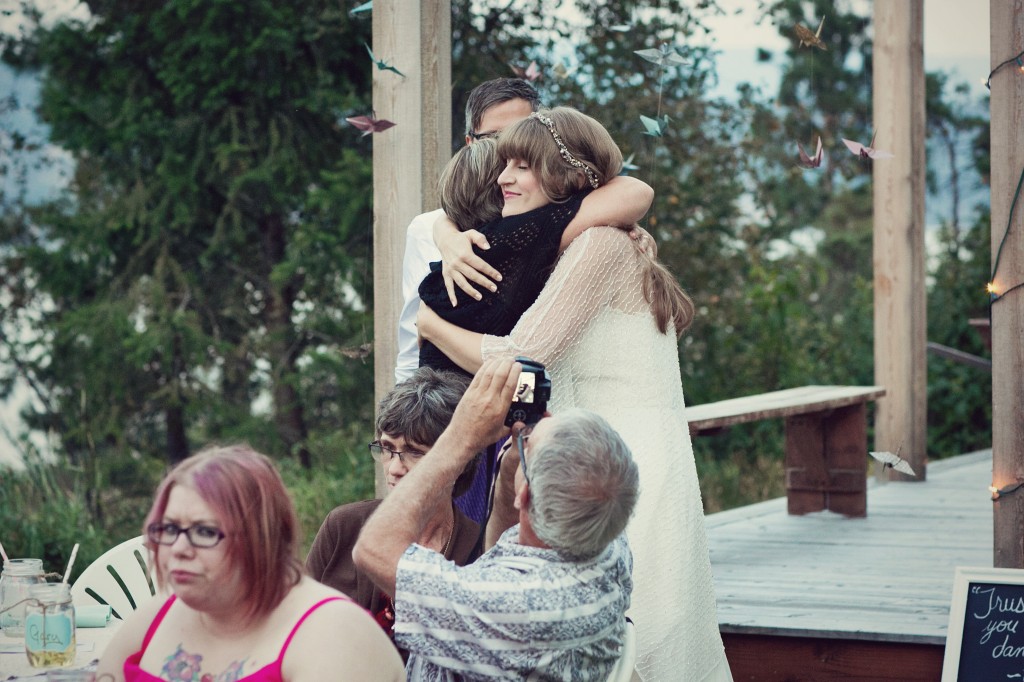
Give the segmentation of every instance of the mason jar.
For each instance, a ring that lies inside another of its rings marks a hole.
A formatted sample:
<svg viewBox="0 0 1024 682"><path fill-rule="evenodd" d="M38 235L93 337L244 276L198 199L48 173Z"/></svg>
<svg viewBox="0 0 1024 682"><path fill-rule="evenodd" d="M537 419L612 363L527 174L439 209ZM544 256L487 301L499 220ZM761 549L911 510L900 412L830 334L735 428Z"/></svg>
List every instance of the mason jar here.
<svg viewBox="0 0 1024 682"><path fill-rule="evenodd" d="M3 569L0 575L0 627L7 636L20 637L24 635L24 621L26 601L30 596L29 591L32 586L44 583L42 559L17 558L4 561Z"/></svg>
<svg viewBox="0 0 1024 682"><path fill-rule="evenodd" d="M29 663L33 667L56 667L69 666L74 662L76 654L75 613L69 585L65 583L45 583L32 586L30 590L30 599L26 606L25 619L25 645Z"/></svg>

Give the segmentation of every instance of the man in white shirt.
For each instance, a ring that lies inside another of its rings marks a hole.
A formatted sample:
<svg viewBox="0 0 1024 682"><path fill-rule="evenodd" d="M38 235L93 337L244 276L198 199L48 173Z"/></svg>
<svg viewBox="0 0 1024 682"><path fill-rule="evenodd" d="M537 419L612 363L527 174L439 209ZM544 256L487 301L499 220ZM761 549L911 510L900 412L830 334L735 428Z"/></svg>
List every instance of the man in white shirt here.
<svg viewBox="0 0 1024 682"><path fill-rule="evenodd" d="M429 271L429 262L442 260L433 240L433 224L444 212L438 209L416 216L409 225L403 262L402 290L404 302L399 321L398 338L399 353L396 360L395 373L396 384L408 379L419 365L419 350L415 324L420 302L418 287ZM540 106L539 95L530 83L521 79L499 78L484 82L472 90L466 103L466 143L494 136L512 124L528 116Z"/></svg>

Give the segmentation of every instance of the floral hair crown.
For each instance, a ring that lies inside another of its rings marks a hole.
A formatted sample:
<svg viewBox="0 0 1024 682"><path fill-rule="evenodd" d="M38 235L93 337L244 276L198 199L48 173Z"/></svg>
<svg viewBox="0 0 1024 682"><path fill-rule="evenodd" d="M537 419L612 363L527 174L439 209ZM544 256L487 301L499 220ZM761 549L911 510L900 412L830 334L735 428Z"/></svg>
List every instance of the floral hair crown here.
<svg viewBox="0 0 1024 682"><path fill-rule="evenodd" d="M568 164L583 171L592 187L596 189L600 184L599 178L594 170L579 160L569 151L554 127L553 121L548 117L538 112L533 112L530 117L536 119L547 127L559 149L559 153Z"/></svg>

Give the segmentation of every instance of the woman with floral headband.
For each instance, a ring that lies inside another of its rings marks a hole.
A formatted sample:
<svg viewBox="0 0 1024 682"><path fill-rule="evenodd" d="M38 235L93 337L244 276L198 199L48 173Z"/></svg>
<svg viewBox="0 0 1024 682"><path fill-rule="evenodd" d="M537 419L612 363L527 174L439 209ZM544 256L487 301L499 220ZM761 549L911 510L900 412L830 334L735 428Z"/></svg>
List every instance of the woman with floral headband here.
<svg viewBox="0 0 1024 682"><path fill-rule="evenodd" d="M478 228L467 233L484 237L490 242L488 251L477 250L482 258L505 274L499 290L488 289L473 296L448 290L437 262L419 287L420 299L454 325L477 332L501 335L508 334L524 311L536 300L559 254L581 232L591 225L631 226L645 214L653 198L653 189L639 180L619 175L623 156L609 134L596 120L567 107L540 114L547 120L556 119L562 135L573 150L575 165L561 161L540 167L534 184L513 182L522 164L506 164L503 150L517 138L507 132L498 139L481 139L457 152L439 178L439 193L450 230ZM468 492L456 500L457 507L475 521L484 523L496 448L490 448ZM421 340L419 366L468 374L434 345ZM542 163L542 154L528 157ZM504 177L507 193L498 183Z"/></svg>
<svg viewBox="0 0 1024 682"><path fill-rule="evenodd" d="M574 407L590 409L608 420L630 447L639 466L641 494L626 532L634 558L631 616L637 628L637 670L642 680L732 680L719 630L700 491L684 408L677 338L692 321L694 306L673 277L657 260L654 241L644 233L638 241L622 230L596 227L575 238L564 252L535 303L525 312L508 335L479 334L453 325L423 304L416 324L422 339L434 344L467 371L475 372L486 358L523 355L545 364L552 377L552 412ZM504 131L498 152L510 161L499 179L507 205L520 205L537 195L538 179L558 164L590 177L574 160L594 171L568 141L558 117L542 111Z"/></svg>

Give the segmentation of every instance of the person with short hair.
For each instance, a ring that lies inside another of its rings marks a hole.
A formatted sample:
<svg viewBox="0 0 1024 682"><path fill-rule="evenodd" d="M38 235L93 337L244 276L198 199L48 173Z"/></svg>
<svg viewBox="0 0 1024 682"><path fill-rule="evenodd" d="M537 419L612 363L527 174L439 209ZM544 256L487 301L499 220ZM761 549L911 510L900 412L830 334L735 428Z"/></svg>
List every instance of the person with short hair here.
<svg viewBox="0 0 1024 682"><path fill-rule="evenodd" d="M406 673L410 680L481 679L485 678L605 680L621 655L631 588L631 555L623 533L638 498L639 473L626 445L601 417L580 409L542 419L532 430L517 422L497 478L494 505L487 530L489 550L469 566L460 567L415 540L429 519L428 509L443 500L442 492L481 447L511 433L503 423L519 382L521 364L504 360L485 363L473 380L444 433L437 440L431 454L407 477L402 494L389 496L367 522L353 552L354 562L396 598L396 640L410 652Z"/></svg>
<svg viewBox="0 0 1024 682"><path fill-rule="evenodd" d="M470 381L463 375L420 367L409 379L395 386L380 400L376 422L376 438L369 448L374 457L383 466L389 495L403 495L403 479L429 456L435 442L448 425ZM311 576L322 583L347 594L370 613L389 636L393 636L394 608L391 596L353 563L352 549L365 522L381 503L380 498L338 506L329 513L317 533L306 559L306 569ZM475 549L480 532L479 525L459 511L452 501L471 487L480 456L469 460L450 488L446 499L430 511L430 518L417 539L417 543L435 550L458 565L464 565L476 558Z"/></svg>
<svg viewBox="0 0 1024 682"><path fill-rule="evenodd" d="M300 531L297 514L282 480L270 459L243 445L205 448L177 465L161 481L143 527L159 590L158 597L142 603L118 630L97 666L97 678L116 681L147 682L163 680L224 679L275 682L316 682L328 680L404 680L401 658L367 613L345 595L305 576L297 553Z"/></svg>

